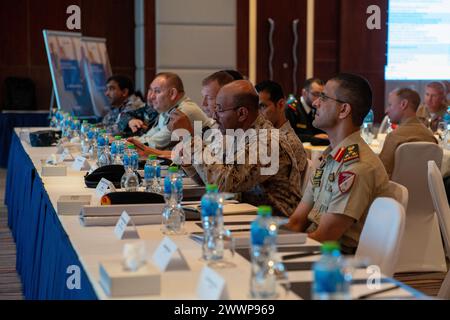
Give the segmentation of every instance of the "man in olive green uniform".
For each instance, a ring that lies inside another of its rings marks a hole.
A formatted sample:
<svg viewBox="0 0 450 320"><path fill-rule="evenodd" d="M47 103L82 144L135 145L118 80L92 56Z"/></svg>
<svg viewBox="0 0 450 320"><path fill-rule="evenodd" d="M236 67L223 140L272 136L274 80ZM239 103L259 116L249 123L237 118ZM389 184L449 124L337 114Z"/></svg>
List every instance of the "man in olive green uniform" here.
<svg viewBox="0 0 450 320"><path fill-rule="evenodd" d="M301 175L301 179L300 184L302 182L307 166L307 156L302 143L291 126L285 115L285 108L286 100L281 85L273 81L267 80L256 85L255 87L258 92L259 100L259 110L262 115L273 124L274 127L280 130L280 134L285 136L295 156ZM300 190L304 189L302 185Z"/></svg>
<svg viewBox="0 0 450 320"><path fill-rule="evenodd" d="M290 218L288 226L292 230L307 232L309 237L321 242L335 240L339 241L343 252L352 253L356 250L361 232L370 206L376 197L389 196L388 177L383 165L380 160L360 136L359 129L372 104L372 92L369 83L362 77L350 74L340 74L328 81L320 98L314 103L317 109L314 125L327 133L331 144L324 152L319 166L313 173L308 184L304 195L294 214Z"/></svg>
<svg viewBox="0 0 450 320"><path fill-rule="evenodd" d="M246 135L234 134L237 141L232 148L224 148L222 163L209 163L205 161L197 164L195 154L191 155L192 165L185 163L182 167L189 176L199 175L204 183L213 183L217 184L221 192L241 193L241 201L249 203L256 206L264 204L271 205L276 214L288 216L292 213L301 198L300 183L299 185L300 173L294 155L287 141L271 123L258 113L258 96L254 86L247 80L238 80L228 84L221 88L217 96L214 117L224 140L230 138L230 133L226 130L242 130ZM193 134L193 130L188 121L178 111L170 116L173 129L183 128ZM204 151L207 146L198 135L191 142L191 151L195 149L196 144L201 146L200 154ZM261 142L264 146L270 158L268 162L261 160ZM245 162L241 163L240 158L245 156ZM255 161L250 161L252 156ZM248 134L254 130L253 134Z"/></svg>
<svg viewBox="0 0 450 320"><path fill-rule="evenodd" d="M447 103L446 99L447 91L447 86L442 82L438 82L434 81L427 84L425 89L424 104L420 105L417 111L417 118L424 123L425 126L430 128L434 133L437 129L438 123L442 121L443 117L447 110Z"/></svg>
<svg viewBox="0 0 450 320"><path fill-rule="evenodd" d="M393 91L389 94L387 114L391 122L399 125L396 129L387 135L381 152L379 156L383 163L390 178L394 169L395 159L395 152L398 146L407 142L419 142L419 141L436 143L437 142L431 131L420 122L416 116L416 111L420 103L420 95L415 91L408 88L402 88Z"/></svg>

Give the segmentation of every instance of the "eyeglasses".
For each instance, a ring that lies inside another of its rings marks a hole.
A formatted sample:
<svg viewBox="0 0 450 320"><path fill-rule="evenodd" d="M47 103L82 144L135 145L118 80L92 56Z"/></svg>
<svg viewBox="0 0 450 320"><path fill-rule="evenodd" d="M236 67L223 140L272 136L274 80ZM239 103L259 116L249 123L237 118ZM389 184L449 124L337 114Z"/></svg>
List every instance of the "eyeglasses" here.
<svg viewBox="0 0 450 320"><path fill-rule="evenodd" d="M216 104L216 106L214 112L217 113L222 113L226 111L232 110L236 110L236 109L240 108L240 106L234 107L233 108L223 109L223 107L219 105Z"/></svg>
<svg viewBox="0 0 450 320"><path fill-rule="evenodd" d="M322 92L320 93L319 94L319 99L321 102L325 102L329 99L330 99L337 102L342 104L347 103L341 100L330 97L326 95Z"/></svg>
<svg viewBox="0 0 450 320"><path fill-rule="evenodd" d="M318 92L313 92L308 90L308 91L312 96L317 98L321 96L319 95L322 93Z"/></svg>

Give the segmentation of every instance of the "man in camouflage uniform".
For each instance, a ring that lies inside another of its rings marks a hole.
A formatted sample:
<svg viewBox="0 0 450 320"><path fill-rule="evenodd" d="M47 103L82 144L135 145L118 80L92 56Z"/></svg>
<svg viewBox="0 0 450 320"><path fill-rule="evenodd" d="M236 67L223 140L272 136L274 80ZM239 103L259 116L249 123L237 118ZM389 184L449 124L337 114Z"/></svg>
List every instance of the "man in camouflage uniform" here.
<svg viewBox="0 0 450 320"><path fill-rule="evenodd" d="M134 94L135 92L133 83L128 77L120 75L111 76L107 81L107 89L105 94L109 98L111 105L111 109L104 117L102 122L108 132L113 135L120 134L126 134L128 126L129 118L125 113L142 108L145 104L141 99Z"/></svg>
<svg viewBox="0 0 450 320"><path fill-rule="evenodd" d="M220 163L209 164L204 161L200 163L195 163L195 154L191 156L194 161L192 165L186 164L183 167L189 176L199 175L204 183L212 183L217 184L221 192L241 193L241 201L256 205L267 204L272 206L276 214L288 216L301 198L300 186L298 182L300 178L300 174L295 157L284 135L279 135L277 130L262 116L258 112L258 96L254 87L249 81L239 80L230 83L221 88L217 96L214 117L222 134L225 135L227 129L241 129L247 133L254 129L255 134L249 134L247 138L238 135L237 140L243 143L242 149L237 143L224 157L224 161ZM270 154L277 152L271 148L272 139L277 142L278 152L278 167L271 175L263 170L271 167L273 160L265 165L260 161L261 151L258 156L254 151L257 144L262 141ZM193 130L186 118L176 112L171 116L173 128L184 128L193 134ZM200 144L202 153L206 146L198 135L191 140L192 151L195 144ZM242 165L235 159L242 159L241 156L245 157L245 161ZM255 162L249 160L251 154L256 158ZM267 133L268 140L261 139L266 135ZM235 160L229 162L230 158Z"/></svg>
<svg viewBox="0 0 450 320"><path fill-rule="evenodd" d="M305 151L303 145L291 126L285 115L285 108L286 100L281 86L276 82L268 80L257 84L255 88L258 92L259 100L259 109L261 114L272 123L274 127L280 130L280 134L285 136L296 158L298 168L300 172L301 178L299 182L302 190L304 189L301 183L307 167L307 156Z"/></svg>
<svg viewBox="0 0 450 320"><path fill-rule="evenodd" d="M360 136L359 129L372 104L372 92L369 83L364 79L356 75L348 74L341 74L327 81L324 90L315 104L317 111L313 125L323 130L328 134L331 144L324 152L319 167L313 172L302 200L291 217L288 225L290 229L302 232L307 232L309 237L321 242L330 240L336 240L340 241L343 252L352 253L356 250L361 232L370 206L376 197L391 196L388 187L388 176L382 163Z"/></svg>

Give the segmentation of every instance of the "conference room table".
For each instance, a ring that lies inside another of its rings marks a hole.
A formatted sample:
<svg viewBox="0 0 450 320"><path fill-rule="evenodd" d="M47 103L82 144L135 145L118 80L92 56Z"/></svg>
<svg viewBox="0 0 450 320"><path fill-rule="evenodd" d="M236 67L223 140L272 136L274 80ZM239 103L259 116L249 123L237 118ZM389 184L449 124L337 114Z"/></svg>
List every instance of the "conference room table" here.
<svg viewBox="0 0 450 320"><path fill-rule="evenodd" d="M199 299L197 290L201 273L206 264L201 258L202 251L201 245L189 237L190 232L202 232L201 225L198 221L187 221L185 225L186 234L170 236L171 240L177 245L185 259L186 265L161 272L161 289L159 295L109 297L100 283L99 264L105 261L122 259L124 243L145 243L148 259L164 238L160 225L136 225L138 238L120 240L114 233L114 226L82 226L79 215L59 215L57 209L58 197L65 195L91 195L91 204L98 204L99 200L95 195L95 189L90 189L85 186L83 177L87 172L72 170L70 160L67 164L67 175L52 177L41 175L42 160L56 152L56 147L32 147L25 140L27 133L40 128L16 129L12 138L8 168L5 202L8 207L8 222L17 246L17 268L23 284L24 295L28 299ZM288 273L290 290L285 290L281 283L277 289L277 299L295 300L302 299L311 299L311 288L313 279L312 264L319 259L318 250L321 244L308 237L305 243L279 246L279 258L283 260ZM428 297L408 286L393 279L382 276L378 287L369 285L371 274L365 267L354 270L351 291L352 299L428 299ZM225 280L228 299L249 299L250 274L249 249L236 249L234 256L229 249L225 253L226 265L213 270ZM248 228L255 215L243 214L224 216L225 227L236 234L244 228ZM74 265L79 268L81 276L79 286L75 287L68 285Z"/></svg>

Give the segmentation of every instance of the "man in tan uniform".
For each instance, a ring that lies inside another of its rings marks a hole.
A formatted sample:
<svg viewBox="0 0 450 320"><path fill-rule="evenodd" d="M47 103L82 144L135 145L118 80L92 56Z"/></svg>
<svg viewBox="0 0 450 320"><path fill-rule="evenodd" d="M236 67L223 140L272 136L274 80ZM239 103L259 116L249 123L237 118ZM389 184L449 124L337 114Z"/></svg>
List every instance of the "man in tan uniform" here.
<svg viewBox="0 0 450 320"><path fill-rule="evenodd" d="M236 134L237 143L223 153L225 162L210 164L205 162L196 164L194 153L191 157L194 161L191 165L184 163L183 168L189 176L199 175L204 183L213 183L217 184L221 192L241 193L241 201L256 205L266 204L272 206L276 214L288 216L292 213L301 198L301 194L299 182L300 174L295 157L285 137L276 130L269 121L259 114L258 107L258 96L254 87L248 80L239 80L230 83L221 88L216 98L216 106L214 117L223 136L231 134L226 130L236 130L241 129L247 133L253 130L257 134L250 134L246 137ZM174 129L182 128L194 135L193 128L183 115L175 111L171 116L171 122ZM191 151L195 149L195 144L203 146L199 153L203 153L206 146L198 135L191 142ZM261 143L263 143L270 156L270 162L261 161ZM241 157L245 157L245 163L239 164ZM275 139L276 148L272 148L272 139ZM250 160L251 156L256 159L255 163ZM278 150L278 155L275 159L271 156L276 154ZM275 170L269 173L275 164ZM242 143L244 147L236 147ZM232 161L228 161L231 154ZM266 135L268 140L263 140ZM259 144L257 150L255 144Z"/></svg>
<svg viewBox="0 0 450 320"><path fill-rule="evenodd" d="M285 136L296 158L297 165L301 173L301 183L307 167L307 156L302 143L291 126L285 115L285 108L286 100L281 86L277 83L273 81L268 80L260 83L255 86L259 97L259 110L262 115L273 124L274 127L280 130L280 134ZM300 190L303 190L302 185Z"/></svg>
<svg viewBox="0 0 450 320"><path fill-rule="evenodd" d="M359 129L372 104L372 92L369 83L362 77L350 74L340 74L329 80L319 98L315 103L317 111L313 125L327 132L331 144L324 152L320 165L313 173L311 177L302 200L289 221L288 227L293 230L307 232L309 237L321 242L331 240L336 240L340 241L343 252L352 253L356 250L361 232L370 206L375 198L389 195L387 174L382 163L360 136Z"/></svg>
<svg viewBox="0 0 450 320"><path fill-rule="evenodd" d="M399 125L396 129L387 135L381 152L379 156L385 167L390 178L394 169L395 159L395 152L398 146L407 142L416 142L420 141L437 143L437 142L432 132L423 125L416 117L416 111L420 103L420 95L415 91L408 88L403 88L392 91L389 95L387 114L391 122Z"/></svg>
<svg viewBox="0 0 450 320"><path fill-rule="evenodd" d="M417 118L424 123L425 126L430 128L434 133L437 129L438 123L442 120L444 115L447 110L447 100L446 102L447 88L444 83L435 81L427 84L425 91L424 104L420 105L417 111Z"/></svg>

